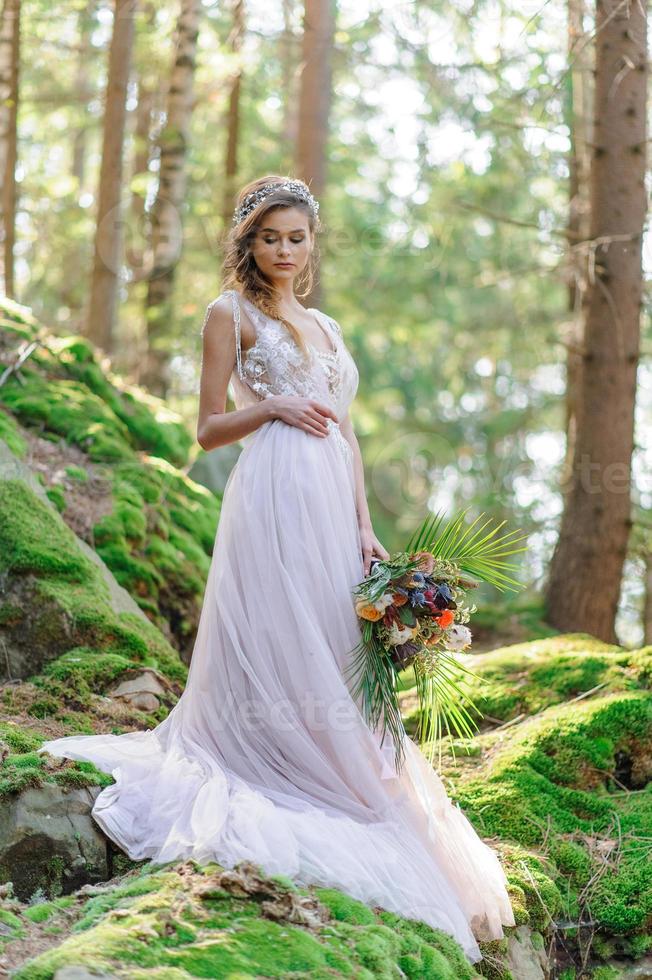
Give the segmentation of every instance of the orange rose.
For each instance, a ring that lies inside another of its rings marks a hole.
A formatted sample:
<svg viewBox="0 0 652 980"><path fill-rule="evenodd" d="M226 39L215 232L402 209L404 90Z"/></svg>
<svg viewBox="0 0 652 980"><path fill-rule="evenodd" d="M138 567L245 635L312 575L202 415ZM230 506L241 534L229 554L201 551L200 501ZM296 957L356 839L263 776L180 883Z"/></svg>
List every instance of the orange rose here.
<svg viewBox="0 0 652 980"><path fill-rule="evenodd" d="M357 616L369 621L376 621L382 618L384 613L378 609L372 604L365 604L356 607Z"/></svg>
<svg viewBox="0 0 652 980"><path fill-rule="evenodd" d="M454 621L455 616L453 611L449 609L444 609L438 617L436 618L441 628L446 628L451 625Z"/></svg>
<svg viewBox="0 0 652 980"><path fill-rule="evenodd" d="M392 592L393 600L393 605L398 607L404 605L408 600L407 596L400 592Z"/></svg>

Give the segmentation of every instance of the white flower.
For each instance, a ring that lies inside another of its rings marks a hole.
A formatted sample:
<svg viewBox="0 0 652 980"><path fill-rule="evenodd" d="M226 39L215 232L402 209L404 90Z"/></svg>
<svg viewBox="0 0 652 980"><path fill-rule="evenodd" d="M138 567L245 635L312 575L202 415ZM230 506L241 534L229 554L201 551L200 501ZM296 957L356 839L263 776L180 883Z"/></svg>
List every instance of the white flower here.
<svg viewBox="0 0 652 980"><path fill-rule="evenodd" d="M389 592L386 592L378 599L373 603L374 607L379 611L384 613L387 608L393 603L393 594Z"/></svg>
<svg viewBox="0 0 652 980"><path fill-rule="evenodd" d="M389 637L388 642L392 645L401 645L413 638L416 633L416 627L412 628L404 624L399 624L394 622L389 631Z"/></svg>
<svg viewBox="0 0 652 980"><path fill-rule="evenodd" d="M446 648L453 651L460 651L471 644L472 636L471 631L464 625L456 624L450 627L446 635Z"/></svg>

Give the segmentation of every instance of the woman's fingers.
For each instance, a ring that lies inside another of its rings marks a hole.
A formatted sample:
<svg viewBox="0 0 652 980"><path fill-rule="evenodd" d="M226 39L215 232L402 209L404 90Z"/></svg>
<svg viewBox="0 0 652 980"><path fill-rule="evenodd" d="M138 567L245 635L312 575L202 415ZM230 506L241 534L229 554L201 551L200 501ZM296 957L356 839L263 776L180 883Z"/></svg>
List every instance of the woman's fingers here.
<svg viewBox="0 0 652 980"><path fill-rule="evenodd" d="M340 422L336 414L330 406L317 402L312 401L311 405L315 409L323 416L330 418L336 422Z"/></svg>
<svg viewBox="0 0 652 980"><path fill-rule="evenodd" d="M328 434L328 430L324 423L320 420L311 416L308 416L305 421L305 427L307 431L318 435L325 436Z"/></svg>
<svg viewBox="0 0 652 980"><path fill-rule="evenodd" d="M372 547L369 545L365 545L362 550L364 575L365 576L369 574L371 558L372 554Z"/></svg>
<svg viewBox="0 0 652 980"><path fill-rule="evenodd" d="M317 431L321 434L328 435L328 427L322 415L317 412L309 412L307 418L308 423Z"/></svg>

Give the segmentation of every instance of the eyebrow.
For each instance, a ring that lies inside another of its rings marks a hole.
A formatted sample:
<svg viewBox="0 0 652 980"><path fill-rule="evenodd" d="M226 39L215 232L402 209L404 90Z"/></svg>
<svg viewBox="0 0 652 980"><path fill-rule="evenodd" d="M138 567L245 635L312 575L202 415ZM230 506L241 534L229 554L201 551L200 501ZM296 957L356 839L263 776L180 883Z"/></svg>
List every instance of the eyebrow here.
<svg viewBox="0 0 652 980"><path fill-rule="evenodd" d="M262 228L261 231L278 232L278 229L268 227L266 228ZM305 229L301 228L297 229L295 229L289 232L289 234L292 234L305 231Z"/></svg>

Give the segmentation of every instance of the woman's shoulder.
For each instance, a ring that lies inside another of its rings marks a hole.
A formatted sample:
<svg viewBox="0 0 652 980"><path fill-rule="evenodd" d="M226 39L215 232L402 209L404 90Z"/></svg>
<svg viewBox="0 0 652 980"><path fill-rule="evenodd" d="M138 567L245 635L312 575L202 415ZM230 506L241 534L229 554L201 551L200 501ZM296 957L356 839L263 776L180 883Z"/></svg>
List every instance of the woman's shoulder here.
<svg viewBox="0 0 652 980"><path fill-rule="evenodd" d="M202 337L210 324L211 332L215 327L220 332L226 333L227 328L232 330L233 318L233 305L229 290L221 293L209 303L206 309L201 329Z"/></svg>
<svg viewBox="0 0 652 980"><path fill-rule="evenodd" d="M247 350L256 342L258 334L255 325L252 321L248 310L241 306L242 295L237 289L226 289L209 303L205 314L201 332L203 338L207 330L220 342L229 335L235 332L236 341L240 349Z"/></svg>

